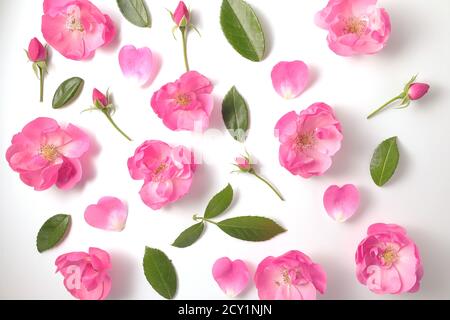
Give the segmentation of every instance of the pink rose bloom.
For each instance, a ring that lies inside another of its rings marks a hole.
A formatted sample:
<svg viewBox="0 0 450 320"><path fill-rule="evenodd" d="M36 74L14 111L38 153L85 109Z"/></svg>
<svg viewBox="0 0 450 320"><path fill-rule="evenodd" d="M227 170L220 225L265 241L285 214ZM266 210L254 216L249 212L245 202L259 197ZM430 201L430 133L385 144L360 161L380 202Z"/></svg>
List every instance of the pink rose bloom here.
<svg viewBox="0 0 450 320"><path fill-rule="evenodd" d="M275 130L275 136L278 137L281 144L279 151L279 156L280 164L293 174L307 178L324 174L331 167L332 161L332 157L340 148L343 137L340 123L336 118L333 109L325 103L315 103L305 110L297 114L293 111L287 114L280 119L276 125Z"/></svg>
<svg viewBox="0 0 450 320"><path fill-rule="evenodd" d="M33 38L30 42L28 47L28 51L27 51L29 59L33 62L46 61L47 59L47 51L45 47L43 45L37 38Z"/></svg>
<svg viewBox="0 0 450 320"><path fill-rule="evenodd" d="M108 272L111 268L110 255L106 252L97 248L89 248L89 252L73 252L61 255L56 259L55 264L57 268L56 272L62 274L64 278L64 285L69 292L76 298L82 300L104 300L109 294L111 287L111 279Z"/></svg>
<svg viewBox="0 0 450 320"><path fill-rule="evenodd" d="M420 281L423 275L423 269L418 249L414 242L407 236L406 230L399 226L394 224L386 224L378 223L370 226L367 232L368 236L359 244L355 257L356 263L356 274L359 282L366 286L372 291L378 294L398 294L406 292L416 292L420 286Z"/></svg>
<svg viewBox="0 0 450 320"><path fill-rule="evenodd" d="M330 0L325 8L316 14L315 21L318 26L328 31L328 42L330 49L339 55L348 56L363 54L373 54L378 52L384 48L389 38L391 31L391 25L389 16L385 9L376 7L377 0Z"/></svg>
<svg viewBox="0 0 450 320"><path fill-rule="evenodd" d="M26 125L21 132L15 135L12 139L12 144L8 149L6 153L6 158L11 168L20 175L21 180L27 185L33 187L38 191L45 190L56 184L57 187L64 190L73 188L82 178L82 168L80 159L88 150L90 146L90 142L89 138L85 133L75 126L70 124L65 128L60 127L56 121L50 118L37 118Z"/></svg>
<svg viewBox="0 0 450 320"><path fill-rule="evenodd" d="M412 100L418 100L428 93L430 87L428 84L422 83L413 83L409 88L408 93L408 97Z"/></svg>
<svg viewBox="0 0 450 320"><path fill-rule="evenodd" d="M87 0L44 0L44 13L42 17L42 33L48 44L54 48L66 58L74 60L85 60L93 57L95 50L108 44L113 40L116 34L115 26L109 16L102 13L97 7Z"/></svg>
<svg viewBox="0 0 450 320"><path fill-rule="evenodd" d="M279 257L267 257L258 265L254 278L254 280L260 300L315 300L317 290L322 294L326 291L326 273L319 264L313 263L309 257L301 252L292 250Z"/></svg>
<svg viewBox="0 0 450 320"><path fill-rule="evenodd" d="M198 131L203 132L209 125L209 119L214 106L213 98L211 94L213 87L211 83L206 77L195 71L191 71L182 75L180 79L173 83L169 83L163 86L159 91L155 92L151 100L151 105L154 111L168 128L175 131L181 130Z"/></svg>
<svg viewBox="0 0 450 320"><path fill-rule="evenodd" d="M194 154L186 148L182 146L172 147L161 141L151 140L143 143L135 152L134 156L128 159L128 166L131 177L135 180L144 180L144 184L140 192L140 196L145 204L154 210L157 210L180 199L188 193L190 189L196 168L194 161Z"/></svg>

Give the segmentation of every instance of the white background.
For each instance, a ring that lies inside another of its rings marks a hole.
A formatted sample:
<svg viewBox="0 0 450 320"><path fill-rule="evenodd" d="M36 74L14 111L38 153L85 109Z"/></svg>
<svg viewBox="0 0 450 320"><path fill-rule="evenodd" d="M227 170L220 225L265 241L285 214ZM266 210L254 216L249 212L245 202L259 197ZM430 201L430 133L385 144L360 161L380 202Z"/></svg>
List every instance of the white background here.
<svg viewBox="0 0 450 320"><path fill-rule="evenodd" d="M55 273L54 260L61 254L72 251L86 251L91 245L107 250L112 256L112 299L160 299L147 282L142 271L142 259L145 245L164 250L176 265L179 281L178 299L226 299L212 278L211 267L216 259L223 256L244 259L253 272L260 261L268 255L280 255L291 249L301 250L326 269L329 287L322 299L409 299L450 298L450 217L449 204L450 158L449 141L450 2L442 0L415 0L379 1L391 14L392 36L387 47L379 55L351 58L339 57L327 48L325 32L314 25L313 16L327 1L249 0L262 20L267 38L267 57L262 63L253 63L239 56L225 40L219 25L220 0L189 0L201 38L193 32L189 39L190 66L213 79L216 104L210 131L204 136L169 131L151 110L149 103L152 94L164 84L179 77L184 70L180 41L175 41L171 34L172 24L165 8L174 9L178 1L147 0L153 19L153 29L140 29L123 20L114 0L93 2L111 16L120 31L116 41L107 48L98 50L95 58L87 62L69 61L53 50L46 85L45 103L38 104L38 83L23 51L32 37L37 36L42 40L40 29L42 1L0 1L1 58L0 63L0 195L0 298L29 299L71 299L64 287L61 275ZM66 192L55 188L42 192L36 192L24 185L9 167L4 157L12 136L37 116L50 116L63 123L72 122L91 134L94 145L83 182L76 189ZM425 270L421 291L396 297L375 295L357 281L354 272L354 253L368 226L377 222L396 223L405 227L420 249ZM327 175L307 180L293 176L278 164L278 143L273 134L274 125L282 115L292 110L300 111L318 100L334 106L344 130L344 143ZM204 153L207 162L199 168L190 194L175 204L156 212L146 207L137 194L143 182L130 179L125 161L145 139L160 139L173 144L184 144ZM192 214L201 213L211 196L225 186L230 181L236 192L234 204L225 217L253 214L272 217L290 231L266 243L247 243L226 236L213 226L208 227L203 237L191 248L179 249L169 246L181 230L192 224ZM260 171L280 188L287 200L283 203L265 186L252 177L230 174L232 159L244 149L226 133L220 115L221 100L232 85L236 85L250 106L252 123L246 147L260 162ZM122 76L118 63L118 50L125 44L150 47L161 62L159 75L151 86L142 89ZM313 71L309 90L296 100L283 101L271 87L270 71L278 61L298 59L305 61ZM126 229L121 233L110 233L92 228L83 219L84 208L106 195L118 196L129 203L129 217ZM331 184L355 183L359 188L363 199L359 212L346 224L337 224L326 215L322 203L323 192ZM395 177L383 188L378 188L371 180L368 169L372 152L379 142L394 135L398 135L401 158ZM430 95L405 110L386 112L370 121L364 119L368 112L399 92L414 73L420 73L419 80L431 83ZM73 224L67 239L58 247L40 255L35 248L35 237L43 221L57 213L72 214ZM131 144L117 134L100 113L79 113L90 104L92 87L112 90L118 110L114 119L134 140ZM51 99L58 84L72 76L82 76L86 81L82 96L68 108L57 110L51 109ZM253 285L240 298L257 299L257 293Z"/></svg>

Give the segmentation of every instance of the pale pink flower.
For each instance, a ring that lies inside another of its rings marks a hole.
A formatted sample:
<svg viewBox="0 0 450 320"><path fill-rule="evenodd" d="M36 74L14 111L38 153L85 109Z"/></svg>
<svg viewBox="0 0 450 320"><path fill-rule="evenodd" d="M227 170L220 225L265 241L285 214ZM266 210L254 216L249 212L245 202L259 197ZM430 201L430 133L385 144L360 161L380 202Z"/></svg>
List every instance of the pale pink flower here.
<svg viewBox="0 0 450 320"><path fill-rule="evenodd" d="M367 232L368 236L359 244L355 257L356 265L356 274L360 283L367 286L370 290L378 294L400 294L406 292L416 292L420 286L420 281L423 275L423 269L420 255L417 247L413 241L407 236L406 230L399 226L394 224L388 224L378 223L370 226Z"/></svg>
<svg viewBox="0 0 450 320"><path fill-rule="evenodd" d="M258 295L261 300L315 300L317 290L322 294L326 291L326 274L320 265L315 263L306 255L299 251L292 250L279 257L266 257L258 266L254 278L255 285L258 291Z"/></svg>
<svg viewBox="0 0 450 320"><path fill-rule="evenodd" d="M111 289L111 279L108 272L111 268L110 256L107 252L97 248L89 248L89 252L73 252L61 255L56 259L55 264L57 268L56 272L62 274L64 278L64 285L71 295L80 300L104 300L108 296Z"/></svg>
<svg viewBox="0 0 450 320"><path fill-rule="evenodd" d="M247 286L249 282L250 278L250 274L247 265L241 260L237 260L231 261L228 257L224 257L219 259L214 263L212 271L213 277L219 286L226 295L233 298L239 295Z"/></svg>
<svg viewBox="0 0 450 320"><path fill-rule="evenodd" d="M127 45L122 48L119 53L119 62L122 72L125 77L130 77L136 79L140 85L146 84L150 79L153 73L155 67L153 63L153 55L151 50L147 47L137 49L136 47L131 45Z"/></svg>
<svg viewBox="0 0 450 320"><path fill-rule="evenodd" d="M128 166L131 177L136 180L144 180L144 184L140 192L140 195L145 204L154 210L157 210L180 199L188 193L190 189L196 168L194 161L194 154L189 150L182 146L172 147L162 141L150 140L145 142L137 148L134 155L128 161Z"/></svg>
<svg viewBox="0 0 450 320"><path fill-rule="evenodd" d="M252 169L252 165L250 163L250 159L246 157L240 156L242 157L237 157L235 160L236 164L235 164L241 171L248 172Z"/></svg>
<svg viewBox="0 0 450 320"><path fill-rule="evenodd" d="M290 99L298 97L305 89L308 83L309 73L308 66L304 62L300 61L294 61L290 62L281 62L276 65L273 69L271 74L272 82L274 88L277 93L281 96L286 99Z"/></svg>
<svg viewBox="0 0 450 320"><path fill-rule="evenodd" d="M97 204L90 205L85 209L84 217L86 222L93 227L105 230L112 231L121 231L125 228L126 220L127 222L128 211L127 207L120 199L113 197L102 197Z"/></svg>
<svg viewBox="0 0 450 320"><path fill-rule="evenodd" d="M115 26L109 16L102 13L97 7L87 0L44 0L44 13L42 17L42 32L44 37L48 44L54 48L66 58L74 60L85 60L94 56L96 49L108 45L114 38L116 34Z"/></svg>
<svg viewBox="0 0 450 320"><path fill-rule="evenodd" d="M89 137L81 130L74 125L70 124L65 128L60 127L56 121L50 118L37 118L26 125L21 132L15 135L12 139L12 144L8 149L6 153L6 158L11 168L20 175L21 180L27 185L33 187L38 191L45 190L56 184L59 189L70 189L76 185L82 178L82 169L80 158L88 151L90 144Z"/></svg>
<svg viewBox="0 0 450 320"><path fill-rule="evenodd" d="M179 27L184 27L190 24L190 13L188 9L183 1L180 1L176 9L173 14L173 20L175 24Z"/></svg>
<svg viewBox="0 0 450 320"><path fill-rule="evenodd" d="M329 216L338 222L344 222L354 215L359 207L360 199L360 195L358 189L352 184L348 184L341 187L341 188L335 185L330 186L325 192L323 198L323 203L326 210Z"/></svg>
<svg viewBox="0 0 450 320"><path fill-rule="evenodd" d="M46 61L47 59L47 51L45 47L43 45L37 38L33 38L30 42L28 47L28 51L27 51L29 59L33 62Z"/></svg>
<svg viewBox="0 0 450 320"><path fill-rule="evenodd" d="M280 164L293 174L307 178L324 174L332 166L332 157L340 148L343 137L340 123L336 118L333 109L325 103L315 103L298 114L293 111L288 113L279 120L275 128L275 135L279 140L281 144L279 151L279 156Z"/></svg>
<svg viewBox="0 0 450 320"><path fill-rule="evenodd" d="M328 42L330 49L339 55L348 56L363 54L375 54L384 48L389 38L391 31L390 17L385 9L376 7L377 0L329 0L327 6L322 10L316 14L315 21L318 26L328 31Z"/></svg>
<svg viewBox="0 0 450 320"><path fill-rule="evenodd" d="M410 85L408 92L408 97L412 100L417 100L421 99L424 95L426 95L430 87L428 84L422 83L414 83Z"/></svg>
<svg viewBox="0 0 450 320"><path fill-rule="evenodd" d="M179 80L165 85L159 90L155 92L151 100L151 105L155 113L162 119L165 126L174 131L182 130L197 131L204 131L209 125L209 119L214 106L213 96L211 94L213 86L207 78L195 71L191 71L182 75Z"/></svg>

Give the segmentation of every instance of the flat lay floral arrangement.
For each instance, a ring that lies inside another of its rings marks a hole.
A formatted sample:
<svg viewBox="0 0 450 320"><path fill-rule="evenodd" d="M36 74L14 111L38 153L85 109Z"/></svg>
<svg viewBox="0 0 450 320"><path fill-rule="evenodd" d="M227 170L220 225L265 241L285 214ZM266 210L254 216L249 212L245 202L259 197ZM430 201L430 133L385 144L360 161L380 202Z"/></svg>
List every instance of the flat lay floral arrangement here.
<svg viewBox="0 0 450 320"><path fill-rule="evenodd" d="M36 27L36 37L30 40L23 60L37 76L35 92L43 107L57 113L59 109L74 108L80 95L92 96L91 106L79 106L84 118L100 114L97 126L111 126L111 138L99 144L113 144L115 139L137 144L126 164L110 159L117 170L129 172L129 187L140 189L136 196L155 214L164 214L165 209L183 204L181 199L188 198L193 185L203 183L196 175L202 163L197 159L195 147L189 148L180 143L170 143L150 137L144 141L135 141L115 111L114 93L86 78L69 75L57 88L46 86L46 79L52 76L50 55L60 55L73 62L96 61L96 51L108 49L118 36L117 22L102 11L102 1L74 0L43 0L42 23ZM231 140L243 148L240 154L230 155L235 174L250 176L253 184L262 184L275 205L283 206L294 199L286 199L277 183L277 177L270 177L255 163L264 161L251 153L252 146L247 141L253 122L259 121L252 114L248 96L233 85L218 104L214 89L216 80L209 79L207 65L200 66L202 71L195 69L190 59L190 38L202 43L202 30L196 24L196 17L207 13L182 1L165 12L153 10L150 2L142 0L117 0L116 8L124 22L151 32L155 16L171 20L174 26L167 41L176 41L179 59L184 67L176 78L161 86L151 85L159 75L154 62L154 50L158 50L156 42L151 48L127 44L111 52L124 77L153 92L148 104L148 116L158 118L165 130L201 134L210 128L214 109L220 109L221 122ZM17 181L38 192L57 187L62 193L77 186L87 171L84 160L93 146L90 136L77 124L66 118L63 123L42 115L18 127L5 154L9 166L17 175ZM318 298L327 291L329 265L318 263L315 256L308 253L308 248L288 247L278 256L269 254L261 261L246 261L247 257L227 257L216 251L219 258L209 266L211 282L223 291L224 295L235 298L251 286L256 288L259 298L265 300L309 300ZM303 182L326 175L349 134L340 120L339 110L334 108L333 101L318 101L302 106L301 111L288 110L267 129L277 143L279 162L265 164L280 167ZM424 273L420 251L405 225L394 224L389 220L359 227L364 236L355 250L354 260L345 261L346 268L354 268L357 281L375 294L401 294L418 292ZM392 28L390 14L374 0L329 0L310 22L323 30L323 38L315 40L342 59L360 58L369 59L389 45ZM191 250L207 233L217 231L226 239L232 238L246 246L250 242L265 242L290 232L288 227L275 213L270 216L233 213L233 204L244 199L235 195L234 185L228 184L219 190L209 190L214 195L207 203L197 203L198 212L187 212L193 217L190 225L178 224L179 235L166 244L181 250ZM56 272L61 275L61 285L75 298L85 300L106 299L115 284L110 272L113 267L111 253L97 247L80 247L79 251L62 253L54 262ZM257 2L250 4L243 0L222 0L218 22L223 32L223 45L231 47L243 62L259 63L269 56L267 29L258 15ZM183 290L183 280L176 271L184 268L166 255L164 248L142 243L142 260L134 262L141 265L150 289L167 299L176 298L177 290ZM256 75L267 78L280 100L295 101L321 78L312 81L312 68L299 55L297 60L277 62L270 74ZM384 97L372 103L379 106L357 121L368 122L374 117L389 117L390 109L413 108L433 93L425 79L413 73L393 90L393 97ZM127 228L128 208L127 199L109 195L106 190L104 196L85 207L84 215L85 223L104 232L120 232ZM358 214L365 200L358 187L350 182L343 185L332 184L323 190L322 213L336 222L336 228ZM367 172L376 188L381 188L390 181L402 159L397 136L386 136L368 157ZM56 248L64 249L64 240L71 235L72 216L65 214L50 216L36 232L36 250L40 253ZM158 232L158 226L149 226L150 232ZM87 83L93 90L87 93Z"/></svg>

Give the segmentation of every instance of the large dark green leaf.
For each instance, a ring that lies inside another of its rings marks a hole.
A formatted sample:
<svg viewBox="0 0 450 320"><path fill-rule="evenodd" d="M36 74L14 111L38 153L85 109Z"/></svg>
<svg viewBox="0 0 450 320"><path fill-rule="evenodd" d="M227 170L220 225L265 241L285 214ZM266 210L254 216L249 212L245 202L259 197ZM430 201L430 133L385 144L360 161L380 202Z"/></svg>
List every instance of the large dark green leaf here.
<svg viewBox="0 0 450 320"><path fill-rule="evenodd" d="M117 3L121 12L126 19L133 24L139 27L147 28L146 27L150 28L152 24L151 16L144 0L117 0Z"/></svg>
<svg viewBox="0 0 450 320"><path fill-rule="evenodd" d="M224 99L222 105L222 114L224 122L228 130L235 140L243 143L246 139L249 127L249 112L248 107L246 102L234 86L233 86L227 94Z"/></svg>
<svg viewBox="0 0 450 320"><path fill-rule="evenodd" d="M78 77L74 77L64 81L58 88L55 93L53 99L52 105L54 109L57 109L65 106L75 99L79 94L84 84L84 80Z"/></svg>
<svg viewBox="0 0 450 320"><path fill-rule="evenodd" d="M233 199L233 189L229 183L225 188L213 197L208 204L204 214L204 218L209 219L216 217L223 213L230 205Z"/></svg>
<svg viewBox="0 0 450 320"><path fill-rule="evenodd" d="M172 245L173 246L179 248L185 248L190 246L198 240L202 234L204 229L204 222L200 222L188 228L179 235Z"/></svg>
<svg viewBox="0 0 450 320"><path fill-rule="evenodd" d="M376 149L373 155L370 165L370 170L372 178L376 185L383 186L393 175L397 167L399 160L399 152L397 144L397 137L391 137L380 144Z"/></svg>
<svg viewBox="0 0 450 320"><path fill-rule="evenodd" d="M260 61L264 58L265 50L265 39L263 30L257 16L251 7L244 0L223 0L221 9L220 20L223 32L228 41L239 54L248 59L254 61Z"/></svg>
<svg viewBox="0 0 450 320"><path fill-rule="evenodd" d="M144 273L148 281L155 291L159 293L163 297L167 299L172 299L175 295L177 288L177 278L175 269L171 261L166 255L165 253L157 249L146 247L143 262Z"/></svg>
<svg viewBox="0 0 450 320"><path fill-rule="evenodd" d="M244 216L228 219L222 221L216 224L220 229L229 235L235 238L248 241L265 241L270 239L281 233L287 231L282 227L272 220L264 217L250 216Z"/></svg>
<svg viewBox="0 0 450 320"><path fill-rule="evenodd" d="M42 253L47 250L52 248L60 242L65 235L67 231L70 224L71 219L70 215L59 214L52 217L45 222L42 226L38 233L36 243L38 252Z"/></svg>

